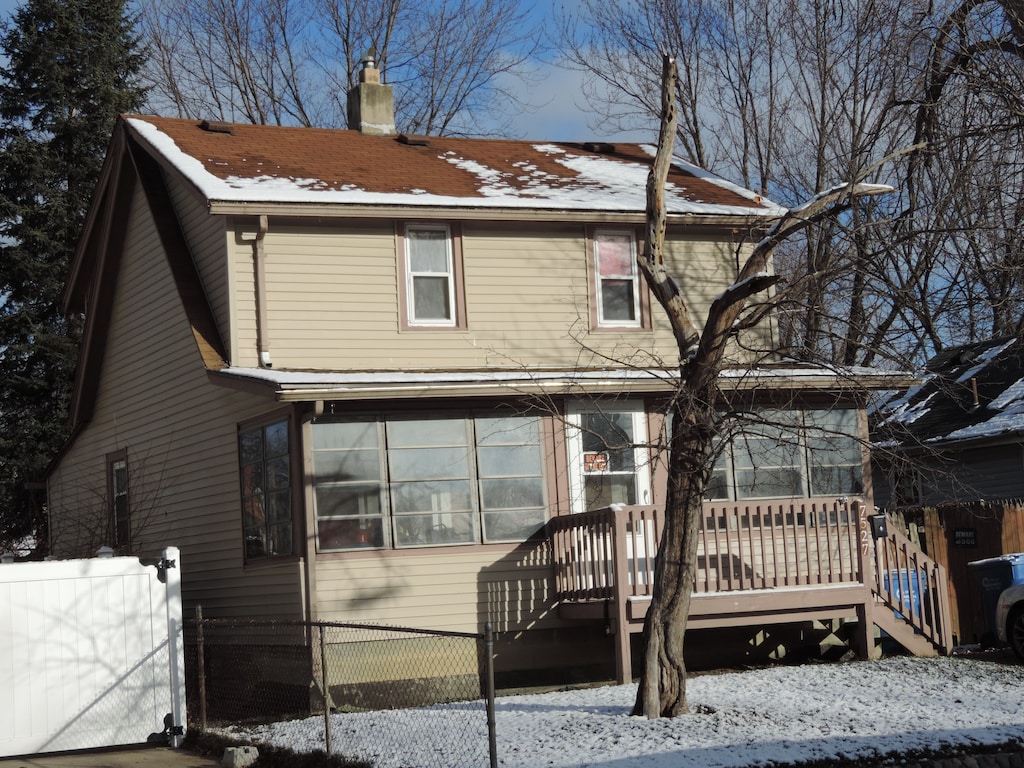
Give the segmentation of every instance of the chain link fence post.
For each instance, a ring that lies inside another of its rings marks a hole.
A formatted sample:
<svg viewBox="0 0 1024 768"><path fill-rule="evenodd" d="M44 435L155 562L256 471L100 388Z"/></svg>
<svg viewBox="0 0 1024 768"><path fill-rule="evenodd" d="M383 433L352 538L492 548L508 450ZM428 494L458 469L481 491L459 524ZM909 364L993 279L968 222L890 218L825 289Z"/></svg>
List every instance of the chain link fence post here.
<svg viewBox="0 0 1024 768"><path fill-rule="evenodd" d="M331 713L330 698L328 684L328 674L326 652L326 643L325 638L326 628L324 624L319 624L319 631L320 654L321 678L321 686L323 703L326 751L329 755L332 751Z"/></svg>
<svg viewBox="0 0 1024 768"><path fill-rule="evenodd" d="M202 607L197 604L195 611L196 616L197 660L198 691L200 728L202 732L207 731L207 707L205 661L205 650L203 616Z"/></svg>
<svg viewBox="0 0 1024 768"><path fill-rule="evenodd" d="M497 768L498 764L497 757L495 709L495 691L494 660L494 644L492 624L489 620L485 625L485 646L486 662L485 666L486 680L486 699L487 721L490 768Z"/></svg>

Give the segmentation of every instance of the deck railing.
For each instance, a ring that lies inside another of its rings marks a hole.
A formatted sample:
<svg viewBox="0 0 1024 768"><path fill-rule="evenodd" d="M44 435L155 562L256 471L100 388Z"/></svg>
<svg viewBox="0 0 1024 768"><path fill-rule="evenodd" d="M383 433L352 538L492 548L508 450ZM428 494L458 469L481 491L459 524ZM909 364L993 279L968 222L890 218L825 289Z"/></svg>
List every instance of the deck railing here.
<svg viewBox="0 0 1024 768"><path fill-rule="evenodd" d="M946 572L898 531L874 540L862 501L842 497L742 503L705 502L698 528L698 559L694 586L695 594L782 588L868 584L879 609L892 611L895 617L942 651L952 650ZM651 596L653 585L655 560L664 522L661 510L653 506L615 507L553 518L548 523L555 573L556 598L562 602L621 601Z"/></svg>
<svg viewBox="0 0 1024 768"><path fill-rule="evenodd" d="M862 581L859 553L859 502L832 498L740 503L705 503L699 526L698 561L694 588L696 592L715 592ZM551 519L549 525L556 569L556 591L558 599L572 601L614 598L617 570L621 584L628 584L627 597L649 596L652 590L654 563L663 523L661 509L649 506L617 507Z"/></svg>

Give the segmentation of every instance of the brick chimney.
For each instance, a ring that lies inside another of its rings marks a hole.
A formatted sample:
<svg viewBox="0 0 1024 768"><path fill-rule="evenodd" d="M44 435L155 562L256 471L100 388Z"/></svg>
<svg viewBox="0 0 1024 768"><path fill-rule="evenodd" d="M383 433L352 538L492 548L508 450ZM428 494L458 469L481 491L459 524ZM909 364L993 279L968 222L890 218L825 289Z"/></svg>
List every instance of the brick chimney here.
<svg viewBox="0 0 1024 768"><path fill-rule="evenodd" d="M392 86L380 83L380 73L376 66L376 51L372 47L364 54L359 75L359 83L347 93L348 127L368 135L391 136L396 134Z"/></svg>

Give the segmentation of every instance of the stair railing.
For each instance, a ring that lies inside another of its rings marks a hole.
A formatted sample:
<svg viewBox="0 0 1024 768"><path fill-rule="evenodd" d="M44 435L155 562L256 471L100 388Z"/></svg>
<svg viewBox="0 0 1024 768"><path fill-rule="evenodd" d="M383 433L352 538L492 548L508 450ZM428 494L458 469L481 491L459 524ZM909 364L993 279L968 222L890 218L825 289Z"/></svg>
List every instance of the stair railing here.
<svg viewBox="0 0 1024 768"><path fill-rule="evenodd" d="M877 600L894 613L896 617L911 626L947 655L953 648L948 583L945 568L930 558L903 533L889 526L887 536L875 540L875 574L873 591Z"/></svg>

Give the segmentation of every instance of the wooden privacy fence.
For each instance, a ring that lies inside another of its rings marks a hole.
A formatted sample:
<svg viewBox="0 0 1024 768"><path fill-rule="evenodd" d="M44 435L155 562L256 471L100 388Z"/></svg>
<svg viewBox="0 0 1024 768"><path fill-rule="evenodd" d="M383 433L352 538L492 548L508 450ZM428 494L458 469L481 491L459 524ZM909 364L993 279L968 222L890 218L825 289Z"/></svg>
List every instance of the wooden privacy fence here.
<svg viewBox="0 0 1024 768"><path fill-rule="evenodd" d="M894 511L910 525L919 527L924 550L947 570L950 595L952 630L962 644L992 640L984 613L981 589L975 576L968 567L969 562L1024 551L1024 500L1008 500L967 502L901 509Z"/></svg>

